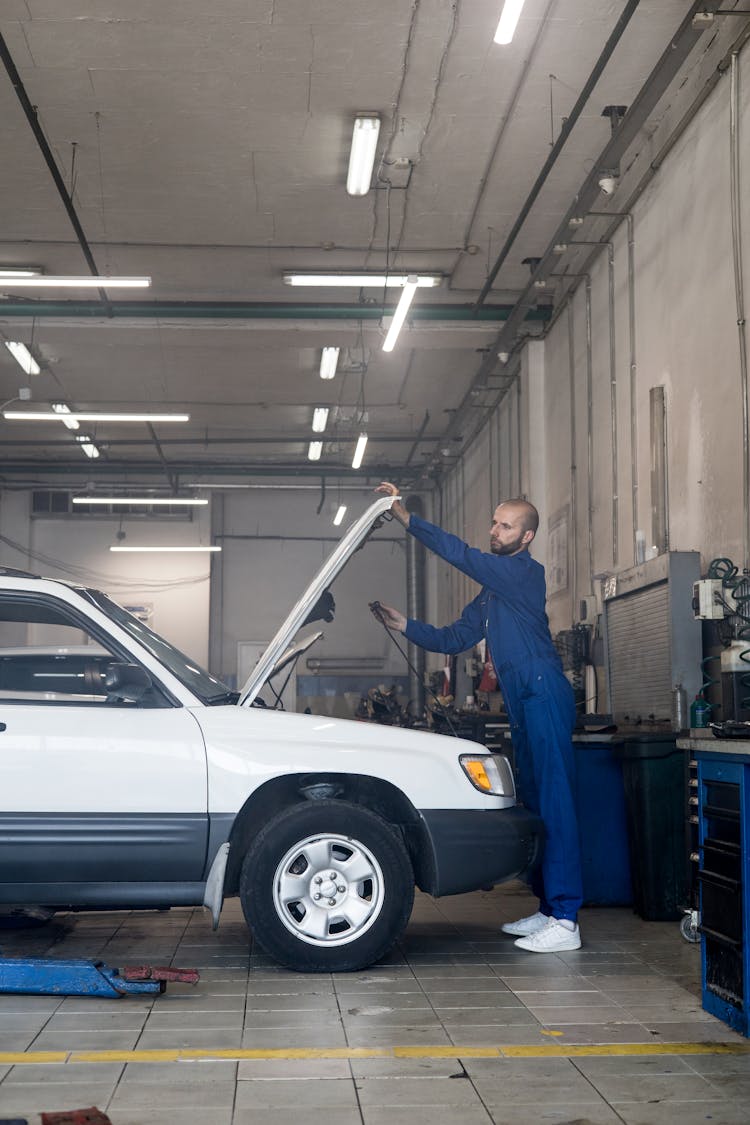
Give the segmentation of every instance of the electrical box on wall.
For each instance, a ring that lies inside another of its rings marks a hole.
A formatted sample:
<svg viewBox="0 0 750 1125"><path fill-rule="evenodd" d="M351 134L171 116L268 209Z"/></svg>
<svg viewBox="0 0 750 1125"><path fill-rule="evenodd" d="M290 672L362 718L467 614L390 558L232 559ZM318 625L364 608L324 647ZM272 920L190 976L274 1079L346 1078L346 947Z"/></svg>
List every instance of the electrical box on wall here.
<svg viewBox="0 0 750 1125"><path fill-rule="evenodd" d="M721 619L725 617L727 612L723 588L723 583L721 579L701 579L693 584L692 606L694 619Z"/></svg>
<svg viewBox="0 0 750 1125"><path fill-rule="evenodd" d="M599 613L598 598L594 595L587 595L580 599L579 612L579 618L582 623L590 624L594 624Z"/></svg>

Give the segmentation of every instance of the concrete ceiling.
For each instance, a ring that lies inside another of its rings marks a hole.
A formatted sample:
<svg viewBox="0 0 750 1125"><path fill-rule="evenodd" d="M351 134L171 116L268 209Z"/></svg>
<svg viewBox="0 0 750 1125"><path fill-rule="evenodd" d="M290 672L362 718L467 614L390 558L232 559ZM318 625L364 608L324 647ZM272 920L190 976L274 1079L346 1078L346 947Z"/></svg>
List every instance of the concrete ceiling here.
<svg viewBox="0 0 750 1125"><path fill-rule="evenodd" d="M213 0L0 0L0 32L42 128L100 274L150 275L151 290L123 297L112 290L108 310L93 291L52 291L30 298L0 282L0 335L27 343L42 366L42 374L26 377L5 348L0 348L0 402L30 386L33 408L63 400L76 410L186 409L188 425L85 424L102 451L98 462L87 462L72 433L57 423L0 422L0 478L12 484L105 478L154 485L312 475L342 482L387 474L406 483L428 482L456 460L476 421L506 385L499 366L488 393L477 394L477 372L484 359L484 384L502 321L530 280L525 258L541 256L612 135L604 106L630 106L694 5L684 0L641 0L511 246L505 244L526 199L615 27L629 5L623 0L528 0L513 44L503 48L492 43L502 0ZM10 78L0 69L1 218L0 266L37 265L50 274L86 275L91 271ZM383 270L443 273L441 288L420 291L394 352L384 353L383 290L291 289L281 281L287 270ZM350 198L344 188L353 117L362 110L380 113L382 124L373 190L365 197ZM313 465L306 457L314 406L331 408L322 459ZM317 375L323 345L341 347L340 371L330 383ZM550 309L529 308L518 334L540 333ZM349 467L359 431L371 438L360 474ZM505 259L486 298L476 303L501 248ZM641 140L653 131L661 111L658 105L638 127ZM697 67L704 42L698 35L683 67Z"/></svg>

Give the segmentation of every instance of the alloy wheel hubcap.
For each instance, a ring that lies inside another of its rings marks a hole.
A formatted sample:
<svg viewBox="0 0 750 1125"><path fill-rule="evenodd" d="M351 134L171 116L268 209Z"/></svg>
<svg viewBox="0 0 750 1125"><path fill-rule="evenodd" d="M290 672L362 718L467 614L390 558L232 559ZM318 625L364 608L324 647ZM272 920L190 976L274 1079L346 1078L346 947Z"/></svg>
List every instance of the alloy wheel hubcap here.
<svg viewBox="0 0 750 1125"><path fill-rule="evenodd" d="M382 909L385 891L383 873L373 853L359 841L341 835L325 834L308 837L294 844L286 853L276 868L273 889L274 908L285 927L304 943L319 946L337 946L347 944L361 937L376 921Z"/></svg>

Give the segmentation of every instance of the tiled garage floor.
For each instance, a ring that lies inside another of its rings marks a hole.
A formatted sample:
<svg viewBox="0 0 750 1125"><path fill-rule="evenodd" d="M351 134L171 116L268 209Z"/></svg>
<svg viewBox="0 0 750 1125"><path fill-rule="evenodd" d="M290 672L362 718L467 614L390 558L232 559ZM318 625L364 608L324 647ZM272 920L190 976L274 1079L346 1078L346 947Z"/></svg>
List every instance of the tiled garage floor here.
<svg viewBox="0 0 750 1125"><path fill-rule="evenodd" d="M200 968L198 986L171 984L161 997L115 1000L0 995L0 1119L97 1105L114 1124L309 1125L413 1125L571 1123L578 1125L744 1124L749 1120L750 1068L749 1042L701 1010L699 948L682 940L677 923L645 923L627 909L587 909L581 918L584 947L578 952L544 956L522 953L499 930L500 923L533 910L533 902L519 884L502 889L435 901L420 895L403 945L391 958L366 972L338 976L293 974L251 949L239 906L228 902L216 935L203 911L58 916L40 930L0 933L4 955L97 958L112 966L147 962Z"/></svg>

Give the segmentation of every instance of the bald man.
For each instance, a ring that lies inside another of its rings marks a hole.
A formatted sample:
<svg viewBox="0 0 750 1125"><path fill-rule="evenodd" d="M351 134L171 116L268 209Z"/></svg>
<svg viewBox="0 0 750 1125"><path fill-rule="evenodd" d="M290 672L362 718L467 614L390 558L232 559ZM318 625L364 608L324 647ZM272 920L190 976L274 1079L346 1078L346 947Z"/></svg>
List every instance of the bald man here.
<svg viewBox="0 0 750 1125"><path fill-rule="evenodd" d="M490 554L471 547L457 537L409 512L397 499L391 513L423 545L481 585L481 591L453 624L440 628L404 616L393 607L379 606L380 619L392 630L403 633L410 641L428 650L452 655L468 650L485 638L508 712L521 796L527 808L543 817L547 840L541 865L532 875L532 891L539 897L539 908L534 914L502 926L503 931L517 938L515 946L534 953L554 953L580 948L581 940L577 917L582 898L579 840L574 798L574 760L571 736L575 721L574 695L552 641L545 609L546 593L544 569L527 551L539 526L538 510L523 498L502 502L495 510L490 533ZM375 491L398 497L398 487L383 481Z"/></svg>

